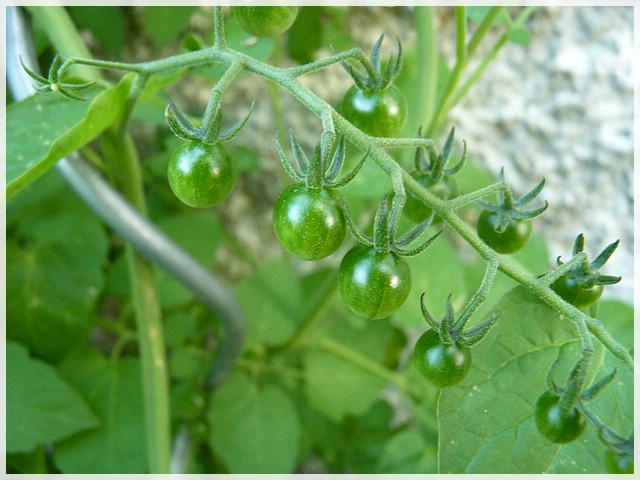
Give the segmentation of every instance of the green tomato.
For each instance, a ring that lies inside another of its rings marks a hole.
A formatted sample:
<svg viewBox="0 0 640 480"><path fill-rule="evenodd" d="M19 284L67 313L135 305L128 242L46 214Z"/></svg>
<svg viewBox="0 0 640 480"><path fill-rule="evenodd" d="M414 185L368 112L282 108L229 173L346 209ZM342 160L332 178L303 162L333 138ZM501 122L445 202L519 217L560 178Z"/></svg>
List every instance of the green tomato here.
<svg viewBox="0 0 640 480"><path fill-rule="evenodd" d="M415 170L409 174L419 183L437 197L443 200L449 200L460 196L460 188L455 178L451 177L445 176L437 183L431 184L428 175ZM419 223L427 219L432 213L432 209L423 204L412 192L408 191L404 211L405 215L415 223ZM442 220L440 216L436 215L433 220L433 224L439 224Z"/></svg>
<svg viewBox="0 0 640 480"><path fill-rule="evenodd" d="M443 343L437 331L431 329L422 334L416 343L413 354L413 362L416 367L425 378L438 387L443 387L453 385L459 383L467 374L471 366L472 360L471 350L468 348L456 343L448 344Z"/></svg>
<svg viewBox="0 0 640 480"><path fill-rule="evenodd" d="M168 165L168 181L173 192L184 203L195 208L206 208L211 207L225 199L229 196L235 185L237 178L237 170L235 161L222 144L207 145L200 142L190 142L182 144L171 156Z"/></svg>
<svg viewBox="0 0 640 480"><path fill-rule="evenodd" d="M359 245L348 251L341 263L339 270L339 284L342 297L349 308L357 314L369 318L383 318L387 317L399 309L406 299L411 289L411 281L410 268L403 258L392 252L379 252L373 247Z"/></svg>
<svg viewBox="0 0 640 480"><path fill-rule="evenodd" d="M261 37L268 37L280 34L288 30L294 22L297 16L299 7L295 6L236 6L231 8L239 22L242 29L254 36Z"/></svg>
<svg viewBox="0 0 640 480"><path fill-rule="evenodd" d="M607 449L605 453L605 464L607 472L613 474L630 474L634 473L634 459L632 454L625 452Z"/></svg>
<svg viewBox="0 0 640 480"><path fill-rule="evenodd" d="M341 109L342 115L355 126L370 135L380 137L391 137L397 134L404 125L407 115L407 103L404 95L394 84L382 91L364 91L353 85L346 93L343 99Z"/></svg>
<svg viewBox="0 0 640 480"><path fill-rule="evenodd" d="M535 406L535 422L538 430L542 435L553 443L562 444L573 442L580 436L586 427L586 423L584 417L575 407L567 413L563 412L560 406L560 397L550 391L545 391L538 399Z"/></svg>
<svg viewBox="0 0 640 480"><path fill-rule="evenodd" d="M503 232L497 232L496 227L498 219L498 212L494 212L489 210L483 210L478 218L477 227L478 236L490 247L499 253L506 254L513 253L523 248L530 238L532 231L531 221L527 219L512 219Z"/></svg>
<svg viewBox="0 0 640 480"><path fill-rule="evenodd" d="M591 305L597 302L602 294L603 290L603 285L594 285L590 287L585 287L579 284L578 278L572 272L568 272L551 284L551 288L562 298L569 303L579 308L583 308Z"/></svg>
<svg viewBox="0 0 640 480"><path fill-rule="evenodd" d="M282 246L288 253L305 260L317 260L328 256L335 252L341 245L346 235L346 223L342 207L343 202L341 194L334 189L318 188L312 188L300 183L288 186L280 195L275 203L273 220L275 233Z"/></svg>

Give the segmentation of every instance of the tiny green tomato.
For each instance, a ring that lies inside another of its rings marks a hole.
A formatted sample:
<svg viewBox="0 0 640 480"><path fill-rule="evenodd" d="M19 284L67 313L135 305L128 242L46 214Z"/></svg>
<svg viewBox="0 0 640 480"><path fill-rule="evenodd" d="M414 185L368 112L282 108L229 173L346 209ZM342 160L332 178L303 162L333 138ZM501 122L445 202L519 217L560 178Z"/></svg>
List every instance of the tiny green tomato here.
<svg viewBox="0 0 640 480"><path fill-rule="evenodd" d="M300 183L288 186L279 196L275 204L273 222L276 235L283 248L289 253L304 260L317 260L328 256L335 252L342 243L346 235L346 225L342 205L342 199L340 193L334 189L320 188L312 188Z"/></svg>
<svg viewBox="0 0 640 480"><path fill-rule="evenodd" d="M169 159L167 175L170 187L176 196L184 203L195 208L206 208L211 207L225 199L229 196L235 185L237 178L237 171L235 161L223 145L219 143L208 145L198 142L190 142L180 145Z"/></svg>
<svg viewBox="0 0 640 480"><path fill-rule="evenodd" d="M411 278L409 266L403 258L392 252L379 252L373 247L359 245L348 251L341 263L339 270L339 284L342 297L350 309L359 315L370 318L384 318L397 311L407 298L411 288Z"/></svg>
<svg viewBox="0 0 640 480"><path fill-rule="evenodd" d="M437 331L431 329L423 333L416 343L413 354L413 362L416 367L425 378L435 385L441 387L449 386L459 383L467 374L470 368L472 362L471 349L456 343L446 344L441 340Z"/></svg>
<svg viewBox="0 0 640 480"><path fill-rule="evenodd" d="M581 285L575 275L571 271L561 277L551 284L551 289L555 291L559 296L569 303L579 308L583 308L591 305L598 301L603 291L603 286L595 284L588 287Z"/></svg>
<svg viewBox="0 0 640 480"><path fill-rule="evenodd" d="M535 421L538 431L546 438L553 443L562 444L573 442L580 436L586 427L586 423L582 414L574 407L568 412L563 412L560 403L560 397L550 391L545 391L538 399L535 406Z"/></svg>
<svg viewBox="0 0 640 480"><path fill-rule="evenodd" d="M381 91L376 90L364 91L353 85L346 93L342 101L341 112L344 117L354 125L366 133L379 137L391 137L397 134L404 125L407 115L407 104L404 94L396 86L392 85Z"/></svg>
<svg viewBox="0 0 640 480"><path fill-rule="evenodd" d="M294 22L297 16L299 7L295 6L234 6L232 9L243 30L257 37L268 37L280 34L288 30Z"/></svg>
<svg viewBox="0 0 640 480"><path fill-rule="evenodd" d="M488 210L483 210L478 218L477 227L478 236L490 247L499 253L506 254L513 253L523 248L530 238L532 231L531 221L527 219L511 219L505 230L501 232L497 231L497 223L499 219L499 213Z"/></svg>

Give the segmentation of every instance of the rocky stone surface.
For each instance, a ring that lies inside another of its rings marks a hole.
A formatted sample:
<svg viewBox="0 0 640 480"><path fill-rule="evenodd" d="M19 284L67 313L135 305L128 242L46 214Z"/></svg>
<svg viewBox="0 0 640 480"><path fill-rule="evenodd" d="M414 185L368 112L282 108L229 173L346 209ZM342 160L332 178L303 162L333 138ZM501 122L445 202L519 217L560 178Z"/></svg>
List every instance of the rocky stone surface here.
<svg viewBox="0 0 640 480"><path fill-rule="evenodd" d="M550 255L569 258L575 236L583 231L586 239L586 251L592 258L606 245L619 238L621 242L618 250L604 268L603 272L623 276L623 280L619 285L605 289L605 295L633 301L633 254L634 232L633 212L634 148L633 9L629 7L547 7L536 12L529 22L532 40L529 46L507 45L467 97L451 112L450 118L462 138L466 139L474 159L497 175L502 165L517 194L526 192L543 176L547 181L543 196L550 203L549 211L534 222L548 240Z"/></svg>

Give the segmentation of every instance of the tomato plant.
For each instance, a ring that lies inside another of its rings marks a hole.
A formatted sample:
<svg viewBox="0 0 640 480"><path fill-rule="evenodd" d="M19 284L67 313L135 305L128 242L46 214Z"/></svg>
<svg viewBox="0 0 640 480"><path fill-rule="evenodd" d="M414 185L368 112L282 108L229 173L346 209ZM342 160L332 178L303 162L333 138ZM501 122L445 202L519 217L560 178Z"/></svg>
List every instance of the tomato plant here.
<svg viewBox="0 0 640 480"><path fill-rule="evenodd" d="M524 224L527 238L541 215L556 215L544 199L558 185L554 162L529 162L527 138L523 136L505 169L520 172L530 167L535 187L520 196L502 170L496 178L476 161L484 152L463 116L489 136L489 124L459 102L468 94L483 103L484 91L474 86L502 49L531 42L527 22L550 21L558 12L537 16L538 7L171 6L23 6L7 7L6 224L6 461L9 474L292 474L531 474L628 472L633 466L633 305L609 298L622 278L604 273L618 240L592 257L582 234L577 236L569 259L548 251L544 227L527 241L516 241ZM474 227L477 216L489 218L487 228L509 248ZM564 292L563 288L598 292L597 302ZM569 146L569 128L555 131L550 141ZM594 243L605 235L592 228L585 232ZM495 83L509 97L521 91ZM598 216L584 208L587 227Z"/></svg>

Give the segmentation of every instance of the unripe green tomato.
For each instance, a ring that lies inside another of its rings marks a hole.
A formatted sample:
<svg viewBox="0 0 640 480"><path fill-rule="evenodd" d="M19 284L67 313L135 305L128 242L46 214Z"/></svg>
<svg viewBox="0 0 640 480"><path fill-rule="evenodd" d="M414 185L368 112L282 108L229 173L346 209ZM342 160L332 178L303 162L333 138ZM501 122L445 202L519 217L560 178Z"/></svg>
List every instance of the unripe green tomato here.
<svg viewBox="0 0 640 480"><path fill-rule="evenodd" d="M416 343L413 355L413 362L416 367L425 378L438 387L443 387L453 385L459 383L467 374L471 366L472 360L471 350L467 347L460 345L456 343L448 344L443 343L437 331L431 329L423 333Z"/></svg>
<svg viewBox="0 0 640 480"><path fill-rule="evenodd" d="M586 427L586 422L582 414L574 407L568 412L563 412L560 405L560 397L550 391L545 391L538 399L535 406L535 421L538 431L551 442L559 444L563 444L572 442L580 436Z"/></svg>
<svg viewBox="0 0 640 480"><path fill-rule="evenodd" d="M371 90L364 91L353 85L346 93L342 101L341 112L343 116L355 126L370 135L380 137L391 137L397 134L403 127L407 116L407 103L403 92L393 85L382 91Z"/></svg>
<svg viewBox="0 0 640 480"><path fill-rule="evenodd" d="M629 453L620 451L616 451L608 448L605 453L605 463L607 472L613 474L630 474L634 473L634 457Z"/></svg>
<svg viewBox="0 0 640 480"><path fill-rule="evenodd" d="M407 298L411 288L411 278L410 269L406 261L398 255L392 252L379 252L373 247L359 245L348 251L341 263L339 270L339 284L342 297L346 304L352 311L361 316L374 319L387 317L399 309Z"/></svg>
<svg viewBox="0 0 640 480"><path fill-rule="evenodd" d="M455 198L460 195L460 188L455 178L447 176L445 176L438 182L432 185L429 180L429 176L416 170L409 174L419 183L433 194L443 200L449 200ZM427 219L432 214L432 209L423 204L413 193L409 190L404 208L404 212L409 219L416 223L419 223ZM436 215L433 221L434 225L441 223L442 220L440 216Z"/></svg>
<svg viewBox="0 0 640 480"><path fill-rule="evenodd" d="M295 6L236 6L231 8L239 22L242 29L254 36L261 37L268 37L280 34L288 30L294 22L297 16L299 7Z"/></svg>
<svg viewBox="0 0 640 480"><path fill-rule="evenodd" d="M579 284L576 275L570 272L561 277L551 284L551 289L555 291L560 297L569 303L579 308L583 308L591 305L598 301L603 291L603 285L595 285L586 288Z"/></svg>
<svg viewBox="0 0 640 480"><path fill-rule="evenodd" d="M276 235L282 246L288 253L305 260L315 260L327 257L336 251L342 243L346 235L346 223L342 207L343 202L341 194L336 189L318 188L312 188L300 183L289 186L281 193L276 202L274 209L273 223Z"/></svg>
<svg viewBox="0 0 640 480"><path fill-rule="evenodd" d="M221 143L209 145L199 142L189 142L183 144L171 155L168 165L168 182L175 195L184 203L195 208L206 208L211 207L225 199L229 196L235 185L237 178L236 162Z"/></svg>
<svg viewBox="0 0 640 480"><path fill-rule="evenodd" d="M506 254L513 253L523 248L530 238L532 231L531 221L528 219L512 219L503 232L497 232L496 227L498 219L498 212L487 210L483 210L478 218L477 227L478 236L490 247L499 253Z"/></svg>

